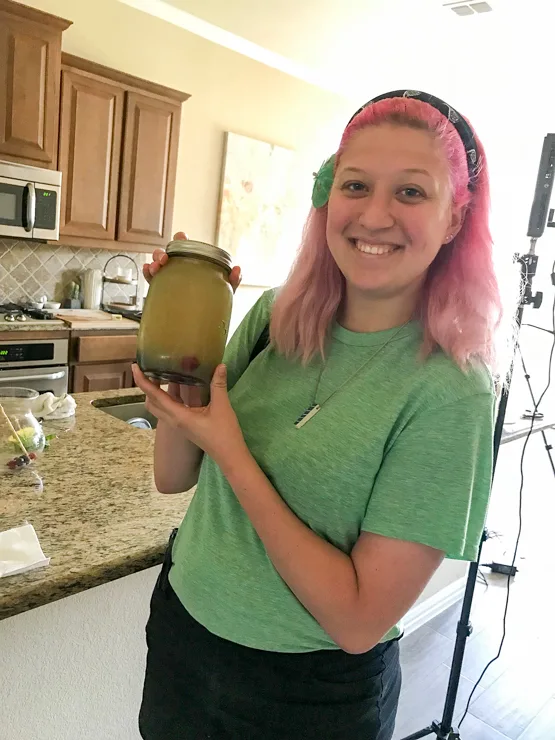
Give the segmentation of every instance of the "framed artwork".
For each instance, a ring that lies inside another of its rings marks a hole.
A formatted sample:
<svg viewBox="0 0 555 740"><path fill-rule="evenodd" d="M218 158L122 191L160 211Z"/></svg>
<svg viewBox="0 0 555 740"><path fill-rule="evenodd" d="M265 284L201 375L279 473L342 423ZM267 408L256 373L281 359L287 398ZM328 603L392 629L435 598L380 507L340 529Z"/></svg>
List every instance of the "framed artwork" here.
<svg viewBox="0 0 555 740"><path fill-rule="evenodd" d="M244 285L267 287L275 286L284 272L284 262L291 251L288 213L292 203L292 175L294 152L290 150L248 137L226 132L217 234L217 245L231 253L235 264L239 264L242 269Z"/></svg>

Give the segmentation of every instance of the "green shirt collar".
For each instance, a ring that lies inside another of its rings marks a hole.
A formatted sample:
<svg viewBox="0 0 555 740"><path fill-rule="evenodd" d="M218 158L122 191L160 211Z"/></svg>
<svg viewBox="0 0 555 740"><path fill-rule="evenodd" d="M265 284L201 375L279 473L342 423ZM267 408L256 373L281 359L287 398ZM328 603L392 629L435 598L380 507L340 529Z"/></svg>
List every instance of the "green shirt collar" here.
<svg viewBox="0 0 555 740"><path fill-rule="evenodd" d="M422 328L420 322L415 320L406 325L400 332L398 326L391 329L373 332L354 332L342 327L339 323L335 323L332 330L332 337L344 344L358 346L372 346L381 344L390 341L395 335L395 341L409 337L416 337L422 333Z"/></svg>

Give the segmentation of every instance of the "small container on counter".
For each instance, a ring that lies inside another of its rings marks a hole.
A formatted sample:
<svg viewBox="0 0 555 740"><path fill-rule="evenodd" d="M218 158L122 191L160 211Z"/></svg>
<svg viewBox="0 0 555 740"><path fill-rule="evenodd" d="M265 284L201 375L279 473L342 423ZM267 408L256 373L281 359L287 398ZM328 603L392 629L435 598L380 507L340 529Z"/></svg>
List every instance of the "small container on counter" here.
<svg viewBox="0 0 555 740"><path fill-rule="evenodd" d="M137 349L137 363L147 377L162 381L201 386L209 385L215 369L222 359L228 334L232 305L233 293L229 280L231 269L231 257L226 251L206 243L190 240L175 240L167 246L168 261L152 281L146 299L139 330Z"/></svg>
<svg viewBox="0 0 555 740"><path fill-rule="evenodd" d="M99 269L89 269L84 272L81 279L83 298L83 308L96 310L100 308L101 303L103 282L102 277L102 271Z"/></svg>
<svg viewBox="0 0 555 740"><path fill-rule="evenodd" d="M40 453L44 450L45 442L45 436L41 426L33 414L32 409L32 404L39 395L37 391L21 387L6 387L0 389L0 470L5 473L18 470L27 465Z"/></svg>

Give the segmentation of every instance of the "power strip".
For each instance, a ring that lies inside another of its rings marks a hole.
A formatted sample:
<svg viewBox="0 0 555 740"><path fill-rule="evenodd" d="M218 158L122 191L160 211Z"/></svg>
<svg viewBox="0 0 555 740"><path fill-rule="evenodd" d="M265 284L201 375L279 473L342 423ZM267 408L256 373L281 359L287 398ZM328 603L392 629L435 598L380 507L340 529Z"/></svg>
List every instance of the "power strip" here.
<svg viewBox="0 0 555 740"><path fill-rule="evenodd" d="M517 575L518 569L516 566L513 566L494 562L490 563L484 564L482 567L487 567L491 569L491 572L513 577Z"/></svg>

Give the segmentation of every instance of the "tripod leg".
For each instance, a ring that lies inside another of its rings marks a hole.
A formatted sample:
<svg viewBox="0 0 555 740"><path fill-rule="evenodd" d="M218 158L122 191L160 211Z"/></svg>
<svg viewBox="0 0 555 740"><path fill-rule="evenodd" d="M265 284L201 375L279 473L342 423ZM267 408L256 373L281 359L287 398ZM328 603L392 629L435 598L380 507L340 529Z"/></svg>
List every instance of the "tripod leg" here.
<svg viewBox="0 0 555 740"><path fill-rule="evenodd" d="M438 740L460 740L460 735L457 729L450 729L445 735L442 731L439 723L435 722L431 726L408 736L402 740L419 740L430 735L435 735Z"/></svg>
<svg viewBox="0 0 555 740"><path fill-rule="evenodd" d="M424 729L404 738L403 740L420 740L420 738L423 738L433 734L436 734L434 729L431 725L430 727Z"/></svg>
<svg viewBox="0 0 555 740"><path fill-rule="evenodd" d="M538 407L531 383L531 378L528 372L521 349L519 344L518 351L520 355L522 365L525 379L526 380L529 392L534 408ZM555 475L555 464L551 452L553 448L550 444L544 431L542 430L541 434L543 439L545 449L554 475Z"/></svg>
<svg viewBox="0 0 555 740"><path fill-rule="evenodd" d="M553 448L550 444L544 431L541 432L543 438L544 446L548 456L550 463L554 475L555 477L555 464L551 452Z"/></svg>

